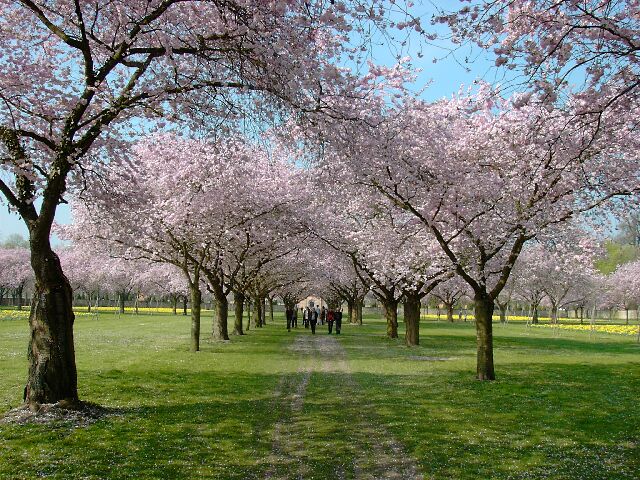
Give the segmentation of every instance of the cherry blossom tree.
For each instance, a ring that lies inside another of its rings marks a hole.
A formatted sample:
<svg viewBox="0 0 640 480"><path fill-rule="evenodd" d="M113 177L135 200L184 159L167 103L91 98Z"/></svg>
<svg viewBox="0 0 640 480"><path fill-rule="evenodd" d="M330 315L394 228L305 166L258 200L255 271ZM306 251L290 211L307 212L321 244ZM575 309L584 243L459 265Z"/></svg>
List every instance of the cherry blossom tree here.
<svg viewBox="0 0 640 480"><path fill-rule="evenodd" d="M383 27L391 23L389 9L376 0L366 8L358 2L332 2L316 1L266 2L253 0L197 2L176 0L85 2L27 0L15 2L6 0L0 2L0 58L5 67L0 75L0 128L1 168L12 177L0 180L0 189L7 203L21 216L29 230L32 266L35 273L26 403L33 405L67 399L73 404L78 399L73 334L72 293L49 239L56 210L68 188L82 187L82 175L104 158L113 156L140 129L162 127L166 119L212 124L218 132L225 121L250 118L250 112L272 112L293 106L297 111L320 111L331 107L323 98L336 99L344 89L351 91L359 82L334 64L345 55L357 56L357 46L349 45L348 38L365 38L372 23Z"/></svg>
<svg viewBox="0 0 640 480"><path fill-rule="evenodd" d="M629 310L635 307L637 310L640 300L640 261L634 261L620 266L606 279L605 283L607 303L614 306L621 306L625 311L625 316L626 324L629 324Z"/></svg>
<svg viewBox="0 0 640 480"><path fill-rule="evenodd" d="M56 252L61 262L62 266L74 292L79 292L87 296L88 311L91 312L92 307L91 302L92 298L97 298L101 291L106 292L106 287L107 282L104 276L105 271L104 264L108 259L79 245L62 248Z"/></svg>
<svg viewBox="0 0 640 480"><path fill-rule="evenodd" d="M545 296L544 281L544 277L549 271L545 269L537 269L538 262L546 253L539 245L538 248L530 248L525 250L519 257L513 272L514 280L514 289L517 297L529 307L531 318L531 324L539 324L539 307Z"/></svg>
<svg viewBox="0 0 640 480"><path fill-rule="evenodd" d="M463 95L431 104L408 101L397 112L387 113L388 121L369 128L353 124L337 129L329 140L336 153L332 161L340 163L349 181L376 192L391 205L413 216L429 231L456 272L473 289L478 343L477 375L480 380L494 380L492 318L495 301L505 285L525 243L550 227L561 223L582 212L613 205L610 200L619 195L627 195L638 191L637 158L635 151L638 138L635 124L611 113L604 113L596 132L593 127L578 130L568 127L574 117L565 111L539 105L521 105L517 98L501 99L492 89L482 88L476 95Z"/></svg>
<svg viewBox="0 0 640 480"><path fill-rule="evenodd" d="M557 101L562 87L569 86L581 101L577 113L598 113L608 108L618 109L623 114L631 108L636 108L640 92L640 4L632 0L582 1L562 0L558 1L544 0L484 0L470 2L455 13L438 16L435 20L449 24L455 42L463 42L469 39L486 49L493 47L497 56L495 65L513 69L521 69L531 87L541 94L544 101Z"/></svg>
<svg viewBox="0 0 640 480"><path fill-rule="evenodd" d="M453 311L454 307L460 301L462 297L468 294L468 286L464 280L457 276L453 276L453 277L441 283L435 287L430 295L444 304L447 314L447 321L454 322Z"/></svg>
<svg viewBox="0 0 640 480"><path fill-rule="evenodd" d="M10 248L4 247L0 247L0 287L6 290L13 291L14 299L14 305L16 305L18 310L22 310L24 290L33 280L33 273L30 267L29 258L29 250L22 247Z"/></svg>
<svg viewBox="0 0 640 480"><path fill-rule="evenodd" d="M437 246L426 228L408 213L380 205L375 192L367 191L358 183L351 182L349 177L343 177L341 165L324 164L320 175L313 176L323 178L314 196L320 205L312 204L317 216L309 227L317 237L342 255L350 259L357 278L362 285L369 285L370 291L382 304L387 322L387 337L398 338L398 306L404 298L405 343L410 346L419 344L420 302L444 277L449 269ZM338 187L342 193L339 197L333 193ZM328 183L332 188L326 189Z"/></svg>
<svg viewBox="0 0 640 480"><path fill-rule="evenodd" d="M236 137L214 142L181 139L171 135L150 137L135 147L135 161L126 166L109 165L102 174L103 181L94 184L85 196L85 203L77 206L72 235L76 238L96 239L114 255L172 264L180 268L190 289L192 322L192 350L199 350L202 283L215 298L216 312L213 333L215 339L228 340L228 295L233 291L240 294L243 276L255 277L268 263L292 250L288 243L293 233L283 225L290 216L288 208L296 203L296 172L288 164L266 155L265 151L250 145Z"/></svg>

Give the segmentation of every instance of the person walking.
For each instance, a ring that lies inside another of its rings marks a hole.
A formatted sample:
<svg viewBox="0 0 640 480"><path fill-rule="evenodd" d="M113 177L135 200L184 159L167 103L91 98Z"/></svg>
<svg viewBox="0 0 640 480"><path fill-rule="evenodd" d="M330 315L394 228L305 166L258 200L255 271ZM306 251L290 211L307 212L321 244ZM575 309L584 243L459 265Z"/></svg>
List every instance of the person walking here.
<svg viewBox="0 0 640 480"><path fill-rule="evenodd" d="M327 315L328 333L332 335L332 331L334 322L334 314L333 310L328 310Z"/></svg>
<svg viewBox="0 0 640 480"><path fill-rule="evenodd" d="M295 306L293 310L292 321L292 327L297 328L298 326L297 317L298 319L298 308L296 307Z"/></svg>
<svg viewBox="0 0 640 480"><path fill-rule="evenodd" d="M304 328L309 328L309 323L310 311L309 307L305 307L303 314L303 320Z"/></svg>
<svg viewBox="0 0 640 480"><path fill-rule="evenodd" d="M340 309L335 312L334 315L335 326L336 334L340 334L342 321L342 307L340 307Z"/></svg>
<svg viewBox="0 0 640 480"><path fill-rule="evenodd" d="M318 308L314 309L312 308L310 312L310 323L312 334L315 334L316 327L318 319Z"/></svg>
<svg viewBox="0 0 640 480"><path fill-rule="evenodd" d="M287 331L291 332L291 327L293 320L294 310L288 307L287 307L285 312L287 328Z"/></svg>
<svg viewBox="0 0 640 480"><path fill-rule="evenodd" d="M323 305L320 314L320 324L323 325L325 324L326 316L326 309Z"/></svg>

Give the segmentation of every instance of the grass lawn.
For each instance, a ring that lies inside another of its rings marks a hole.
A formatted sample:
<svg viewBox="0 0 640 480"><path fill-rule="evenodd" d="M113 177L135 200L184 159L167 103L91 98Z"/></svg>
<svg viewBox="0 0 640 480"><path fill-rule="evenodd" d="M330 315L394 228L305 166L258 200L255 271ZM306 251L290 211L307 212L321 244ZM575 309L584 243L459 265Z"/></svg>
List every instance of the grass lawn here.
<svg viewBox="0 0 640 480"><path fill-rule="evenodd" d="M64 423L49 425L0 425L0 478L112 479L181 478L243 479L292 477L290 464L278 457L277 432L286 432L297 463L304 463L304 478L326 479L359 477L353 458L372 455L381 436L393 437L428 479L640 479L640 347L632 336L527 328L523 324L494 325L497 382L475 382L475 331L471 323L422 322L421 346L409 349L385 337L383 321L366 317L364 327L345 325L338 343L348 366L338 372L320 366L313 352L302 355L295 349L296 337L309 334L303 327L288 335L281 321L225 343L211 343L203 334L202 352L189 353L189 319L180 315L100 315L99 320L83 315L76 320L76 349L81 399L117 409L117 414L82 428ZM4 411L20 403L26 372L27 321L16 319L0 321L0 408ZM358 418L378 427L377 436L362 431ZM203 332L210 329L210 317L203 318ZM325 352L325 364L331 364L331 352ZM292 406L289 397L301 404Z"/></svg>

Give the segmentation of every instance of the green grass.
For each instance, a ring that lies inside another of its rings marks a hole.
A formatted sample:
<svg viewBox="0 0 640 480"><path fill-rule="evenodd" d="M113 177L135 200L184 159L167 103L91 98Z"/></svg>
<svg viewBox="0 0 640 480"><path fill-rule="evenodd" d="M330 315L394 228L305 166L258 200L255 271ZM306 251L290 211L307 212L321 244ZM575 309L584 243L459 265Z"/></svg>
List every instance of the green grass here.
<svg viewBox="0 0 640 480"><path fill-rule="evenodd" d="M383 321L367 318L363 327L345 325L339 341L347 353L354 383L345 382L339 373L312 372L296 428L291 429L301 443L310 479L335 478L337 470L350 479L355 474L349 460L358 452L370 448L351 422L359 409L402 443L406 452L415 458L426 479L637 479L640 475L640 348L633 338L614 335L526 328L523 324L494 325L497 381L488 383L475 382L475 332L472 323L422 322L421 347L405 348L400 340L385 339ZM76 321L76 348L81 399L118 409L118 414L82 428L63 423L51 425L0 425L0 479L54 478L59 479L215 478L220 479L266 478L274 425L283 418L274 394L281 378L297 378L298 358L288 347L296 335L309 334L303 329L287 335L281 320L226 343L210 343L203 334L202 352L189 353L189 319L180 315L100 315L99 320L81 316ZM27 324L25 320L0 320L0 410L19 405L26 373ZM203 318L203 332L210 329L210 317ZM274 471L286 475L287 468L279 464Z"/></svg>

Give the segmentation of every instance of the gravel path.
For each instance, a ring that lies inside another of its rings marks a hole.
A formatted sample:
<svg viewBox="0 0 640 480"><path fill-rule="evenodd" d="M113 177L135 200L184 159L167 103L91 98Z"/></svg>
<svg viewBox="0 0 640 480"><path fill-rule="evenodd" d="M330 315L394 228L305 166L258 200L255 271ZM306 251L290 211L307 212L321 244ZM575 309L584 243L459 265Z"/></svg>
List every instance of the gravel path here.
<svg viewBox="0 0 640 480"><path fill-rule="evenodd" d="M376 416L351 372L345 350L333 335L310 335L305 333L298 334L290 348L296 355L297 373L282 376L275 391L273 407L281 414L274 427L271 454L267 461L270 466L264 478L276 480L324 478L313 474L312 462L317 461L309 451L309 439L313 437L312 445L322 445L329 463L332 458L331 439L318 437L303 412L307 391L311 382L325 382L335 404L347 414L350 420L340 425L341 437L350 438L349 451L336 456L335 462L327 465L331 471L326 478L337 479L354 478L358 480L391 479L414 480L422 479L415 461L406 454L402 445L384 426ZM317 412L325 415L331 419L332 412ZM339 459L350 459L346 462Z"/></svg>

